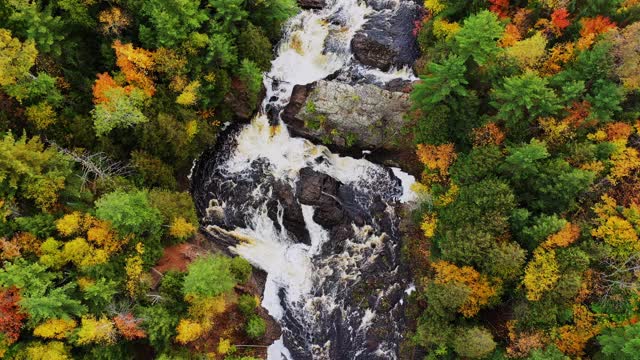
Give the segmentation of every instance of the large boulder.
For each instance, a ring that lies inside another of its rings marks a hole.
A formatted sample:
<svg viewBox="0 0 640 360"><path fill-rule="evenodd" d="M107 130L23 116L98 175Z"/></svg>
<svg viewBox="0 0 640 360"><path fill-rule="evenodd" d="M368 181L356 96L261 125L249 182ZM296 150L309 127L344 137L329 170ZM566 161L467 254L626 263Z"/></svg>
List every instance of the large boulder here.
<svg viewBox="0 0 640 360"><path fill-rule="evenodd" d="M338 199L338 192L339 182L328 175L316 171L308 167L300 170L300 177L297 186L296 193L300 203L314 206L315 208L313 219L315 222L327 228L331 228L345 220L344 211Z"/></svg>
<svg viewBox="0 0 640 360"><path fill-rule="evenodd" d="M408 1L402 1L397 5L397 9L386 9L373 13L362 27L354 36L351 43L351 47L355 57L360 63L386 71L393 67L400 68L406 66L412 66L420 54L416 39L413 34L414 22L420 18L421 14L420 8L416 3Z"/></svg>
<svg viewBox="0 0 640 360"><path fill-rule="evenodd" d="M350 85L342 82L321 80L311 86L296 86L291 101L284 111L282 118L296 136L303 136L318 141L329 142L340 147L355 147L365 149L379 149L394 150L402 148L402 129L405 123L404 116L410 108L409 94L402 92L394 92L369 84L362 84Z"/></svg>

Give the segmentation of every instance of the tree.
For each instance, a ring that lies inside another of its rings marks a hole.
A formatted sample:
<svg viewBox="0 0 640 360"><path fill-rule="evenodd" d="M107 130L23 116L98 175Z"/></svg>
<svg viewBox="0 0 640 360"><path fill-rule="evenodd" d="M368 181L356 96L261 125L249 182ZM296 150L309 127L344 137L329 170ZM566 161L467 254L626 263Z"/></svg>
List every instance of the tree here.
<svg viewBox="0 0 640 360"><path fill-rule="evenodd" d="M466 317L471 317L477 314L480 308L488 304L490 299L497 294L496 288L489 282L487 278L476 271L476 270L469 266L459 267L445 261L439 261L432 264L436 274L433 281L436 285L452 283L463 285L469 289L469 295L461 306L457 310Z"/></svg>
<svg viewBox="0 0 640 360"><path fill-rule="evenodd" d="M144 338L147 336L145 332L140 327L142 320L134 317L132 313L118 314L113 320L115 326L118 330L121 335L127 340L134 340Z"/></svg>
<svg viewBox="0 0 640 360"><path fill-rule="evenodd" d="M509 176L511 181L521 200L528 204L531 209L553 213L563 211L574 207L576 197L587 189L593 181L594 173L573 167L563 159L557 158L547 159L549 155L545 144L533 138L531 143L509 148L510 155L506 158L503 168Z"/></svg>
<svg viewBox="0 0 640 360"><path fill-rule="evenodd" d="M441 182L447 180L449 174L448 169L455 160L457 156L455 152L453 144L445 144L436 146L430 145L419 144L416 151L416 154L421 163L425 165L425 172L423 176L425 183L429 184L437 182Z"/></svg>
<svg viewBox="0 0 640 360"><path fill-rule="evenodd" d="M243 21L248 17L249 13L244 8L245 1L241 0L208 0L208 3L215 11L213 18L217 21L221 28L224 32L235 33L236 31L236 23Z"/></svg>
<svg viewBox="0 0 640 360"><path fill-rule="evenodd" d="M79 301L73 298L70 292L75 288L75 284L71 283L53 289L53 283L47 286L48 291L44 292L43 291L32 293L26 296L21 300L20 304L24 311L29 314L29 323L36 324L54 318L68 318L72 316L79 316L87 311L86 307Z"/></svg>
<svg viewBox="0 0 640 360"><path fill-rule="evenodd" d="M143 90L146 95L150 97L155 93L155 87L153 81L148 74L154 69L155 63L153 53L142 48L134 48L132 44L123 44L117 39L113 45L116 56L116 65L120 68L126 79L130 84L134 85Z"/></svg>
<svg viewBox="0 0 640 360"><path fill-rule="evenodd" d="M36 342L31 342L26 348L25 353L27 359L34 360L72 360L73 358L71 355L69 347L62 342L58 341L51 341L46 343Z"/></svg>
<svg viewBox="0 0 640 360"><path fill-rule="evenodd" d="M155 208L151 206L148 192L139 190L135 191L126 192L119 190L104 195L96 201L96 216L100 219L110 222L115 229L123 236L130 234L145 235L156 235L161 232L162 220L161 213Z"/></svg>
<svg viewBox="0 0 640 360"><path fill-rule="evenodd" d="M4 29L0 29L0 86L13 85L22 80L30 76L30 70L33 66L38 53L35 47L35 43L32 38L22 42L16 38L12 37L11 31Z"/></svg>
<svg viewBox="0 0 640 360"><path fill-rule="evenodd" d="M613 41L614 45L615 56L618 60L617 65L615 69L616 73L620 78L625 88L629 90L636 90L640 89L640 74L636 71L640 66L640 51L637 49L640 48L640 22L636 22L626 27L615 36Z"/></svg>
<svg viewBox="0 0 640 360"><path fill-rule="evenodd" d="M34 40L38 48L41 52L59 56L62 52L62 46L61 42L65 37L66 33L65 24L60 16L53 16L53 6L42 7L41 3L35 2L26 3L16 1L9 4L13 7L13 11L9 17L10 22L16 30L16 33L25 38Z"/></svg>
<svg viewBox="0 0 640 360"><path fill-rule="evenodd" d="M554 10L554 11L551 15L551 20L552 24L558 28L558 29L563 30L568 27L571 23L568 19L569 15L570 15L566 8L559 8Z"/></svg>
<svg viewBox="0 0 640 360"><path fill-rule="evenodd" d="M65 186L65 182L71 171L70 163L67 158L51 147L46 149L38 137L27 140L26 135L17 140L9 132L0 141L0 181L3 185L0 189L0 196L23 198L34 201L36 205L45 211L49 209L57 202L59 193Z"/></svg>
<svg viewBox="0 0 640 360"><path fill-rule="evenodd" d="M23 323L26 316L21 310L19 306L20 296L18 289L15 287L10 287L0 291L0 353L2 348L3 342L7 342L7 345L14 343L18 340Z"/></svg>
<svg viewBox="0 0 640 360"><path fill-rule="evenodd" d="M192 224L188 222L182 217L178 217L173 220L170 226L169 233L172 237L183 241L194 235L196 231L196 229Z"/></svg>
<svg viewBox="0 0 640 360"><path fill-rule="evenodd" d="M505 78L502 86L495 89L492 95L493 99L491 105L498 110L497 117L505 122L509 135L514 138L520 140L524 139L530 134L529 127L538 117L550 116L556 111L560 109L558 98L554 91L548 87L548 81L529 71L521 75Z"/></svg>
<svg viewBox="0 0 640 360"><path fill-rule="evenodd" d="M186 344L192 342L196 340L202 336L204 332L203 326L199 322L191 320L185 319L181 319L178 325L176 330L177 332L176 341L181 344Z"/></svg>
<svg viewBox="0 0 640 360"><path fill-rule="evenodd" d="M238 55L240 59L247 59L253 61L261 71L268 71L271 66L271 59L273 56L272 45L265 33L263 29L249 22L248 22L245 28L238 33L237 43Z"/></svg>
<svg viewBox="0 0 640 360"><path fill-rule="evenodd" d="M128 91L122 88L113 88L108 90L104 91L104 95L107 100L103 103L98 104L92 112L95 130L98 135L104 135L116 128L130 127L139 124L148 122L148 118L141 111L146 96L143 91L135 88Z"/></svg>
<svg viewBox="0 0 640 360"><path fill-rule="evenodd" d="M510 47L506 49L506 54L517 61L521 68L528 70L532 70L536 68L540 65L541 61L546 55L546 50L547 40L540 32L536 32L533 36L523 40L518 41Z"/></svg>
<svg viewBox="0 0 640 360"><path fill-rule="evenodd" d="M602 334L596 338L602 347L601 352L607 358L625 360L630 360L637 359L638 352L640 351L640 324L632 324L620 327L612 327L604 330Z"/></svg>
<svg viewBox="0 0 640 360"><path fill-rule="evenodd" d="M465 58L457 55L452 54L441 64L432 62L428 66L429 76L421 76L421 82L415 85L411 94L412 106L429 112L432 106L445 100L450 96L467 96L468 93L465 87L468 83L465 77L466 68L465 63Z"/></svg>
<svg viewBox="0 0 640 360"><path fill-rule="evenodd" d="M81 325L77 333L77 338L76 343L79 345L86 345L94 343L105 344L111 344L115 343L116 332L112 321L105 317L97 318L90 316L83 316L81 320Z"/></svg>
<svg viewBox="0 0 640 360"><path fill-rule="evenodd" d="M179 321L178 315L172 309L171 311L161 306L156 305L144 308L140 308L138 316L143 320L142 325L148 335L149 341L154 348L159 351L163 351L169 347L176 333L175 331Z"/></svg>
<svg viewBox="0 0 640 360"><path fill-rule="evenodd" d="M103 34L112 35L118 35L126 28L131 24L131 18L120 8L115 6L108 9L103 10L98 14L98 19L101 24L100 29Z"/></svg>
<svg viewBox="0 0 640 360"><path fill-rule="evenodd" d="M59 339L57 340L65 339L73 329L75 329L77 325L76 321L72 319L50 319L43 323L42 323L35 327L33 332L35 336L47 339Z"/></svg>
<svg viewBox="0 0 640 360"><path fill-rule="evenodd" d="M266 331L266 322L262 318L257 315L252 315L249 319L246 326L246 331L248 336L253 339L259 339L263 337Z"/></svg>
<svg viewBox="0 0 640 360"><path fill-rule="evenodd" d="M458 52L464 59L471 57L480 65L484 65L499 53L500 49L497 45L497 40L501 38L504 30L497 17L494 13L486 10L468 17L464 22L463 27L455 34L455 39L457 44Z"/></svg>
<svg viewBox="0 0 640 360"><path fill-rule="evenodd" d="M526 265L525 274L523 282L527 292L526 298L531 301L537 301L541 299L544 294L553 289L560 277L558 264L556 260L556 254L554 250L547 251L541 248L539 248L534 251L534 258Z"/></svg>
<svg viewBox="0 0 640 360"><path fill-rule="evenodd" d="M140 37L144 44L149 48L160 47L174 48L186 40L190 34L200 28L201 24L208 19L207 13L200 8L200 1L194 0L152 0L142 2L141 12L149 18L150 27L145 24L140 24Z"/></svg>
<svg viewBox="0 0 640 360"><path fill-rule="evenodd" d="M232 290L236 284L236 280L231 271L231 259L221 256L202 256L191 263L188 267L188 272L184 280L183 291L185 296L204 297L214 297Z"/></svg>
<svg viewBox="0 0 640 360"><path fill-rule="evenodd" d="M198 90L200 87L200 82L196 80L191 82L184 88L180 94L176 99L176 103L181 105L188 106L195 105L198 99Z"/></svg>
<svg viewBox="0 0 640 360"><path fill-rule="evenodd" d="M473 327L469 328L460 329L454 341L454 351L462 357L476 359L483 358L495 350L496 344L491 334L487 329L479 327Z"/></svg>
<svg viewBox="0 0 640 360"><path fill-rule="evenodd" d="M252 107L257 105L258 96L262 87L262 73L257 65L252 61L247 59L243 59L237 72L237 75L244 85L248 102Z"/></svg>

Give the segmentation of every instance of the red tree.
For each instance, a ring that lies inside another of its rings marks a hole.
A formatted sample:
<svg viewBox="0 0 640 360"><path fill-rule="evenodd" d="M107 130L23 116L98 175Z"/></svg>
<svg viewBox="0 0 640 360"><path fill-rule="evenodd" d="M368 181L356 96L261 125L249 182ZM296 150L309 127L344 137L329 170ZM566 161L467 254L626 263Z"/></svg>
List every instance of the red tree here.
<svg viewBox="0 0 640 360"><path fill-rule="evenodd" d="M21 313L18 303L20 299L20 296L17 288L13 287L2 291L0 291L0 333L4 334L9 343L14 343L18 338L22 327L22 323L26 316L25 314Z"/></svg>
<svg viewBox="0 0 640 360"><path fill-rule="evenodd" d="M130 312L125 314L116 316L113 320L116 327L124 338L128 340L133 340L146 337L144 330L140 329L138 325L140 324L141 320L135 318Z"/></svg>
<svg viewBox="0 0 640 360"><path fill-rule="evenodd" d="M557 27L562 30L569 26L570 25L570 21L568 20L569 14L569 12L564 8L559 8L554 11L551 15L551 22Z"/></svg>

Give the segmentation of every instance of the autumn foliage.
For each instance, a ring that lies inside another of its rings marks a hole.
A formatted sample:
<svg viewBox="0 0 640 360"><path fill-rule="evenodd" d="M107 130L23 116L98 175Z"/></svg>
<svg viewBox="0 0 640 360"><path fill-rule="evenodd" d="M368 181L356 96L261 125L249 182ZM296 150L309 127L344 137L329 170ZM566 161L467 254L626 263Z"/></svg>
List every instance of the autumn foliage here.
<svg viewBox="0 0 640 360"><path fill-rule="evenodd" d="M487 305L492 297L496 295L497 291L494 285L491 284L488 278L482 275L471 267L467 266L459 267L453 264L443 261L438 261L432 265L436 273L434 280L435 284L457 283L467 287L470 291L469 295L463 305L459 308L459 312L466 317L471 317L477 314L482 307Z"/></svg>
<svg viewBox="0 0 640 360"><path fill-rule="evenodd" d="M118 331L124 338L128 340L132 340L144 338L147 336L144 330L140 326L142 319L137 319L130 313L126 313L117 315L113 320L114 324Z"/></svg>
<svg viewBox="0 0 640 360"><path fill-rule="evenodd" d="M147 96L152 96L155 92L155 86L151 77L151 73L155 65L154 54L142 48L134 48L132 44L123 44L117 39L113 45L116 56L116 65L120 68L126 79L129 83L138 87L144 91Z"/></svg>
<svg viewBox="0 0 640 360"><path fill-rule="evenodd" d="M24 321L26 318L26 314L23 314L19 305L20 297L18 289L14 287L0 291L0 332L9 344L13 343L17 341Z"/></svg>

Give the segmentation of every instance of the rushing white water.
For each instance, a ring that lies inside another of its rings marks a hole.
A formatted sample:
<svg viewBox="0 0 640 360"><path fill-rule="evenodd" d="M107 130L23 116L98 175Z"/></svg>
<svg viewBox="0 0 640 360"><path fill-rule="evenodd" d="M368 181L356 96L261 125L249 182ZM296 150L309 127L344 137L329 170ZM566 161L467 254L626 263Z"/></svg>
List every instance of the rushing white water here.
<svg viewBox="0 0 640 360"><path fill-rule="evenodd" d="M331 153L326 147L316 145L304 139L291 137L285 125L270 126L266 113L269 108L282 109L289 101L294 85L312 83L347 67L359 66L362 73L375 77L382 83L396 78L413 79L412 71L407 68L385 72L355 64L350 49L351 40L373 10L357 0L329 0L325 9L302 11L288 22L270 71L264 81L267 92L260 114L236 136L236 147L222 166L227 176L250 172L257 160L266 160L270 177L294 188L302 168L308 167L330 176L346 186L389 201L408 202L415 200L411 185L416 179L395 167L392 173L403 182L397 195L392 195L396 186L390 173L382 167L367 160L341 156ZM270 216L266 200L272 193L262 194L262 184L253 189L255 199L264 198L266 202L252 210L245 226L226 231L218 226L210 226L210 230L242 240L230 250L267 272L267 277L262 305L278 322L293 321L306 331L320 323L323 317L342 305L341 295L344 290L336 286L334 290L324 286L326 279L336 278L355 285L361 280L360 269L376 261L384 252L387 233L376 234L371 225L353 226L353 238L344 242L344 250L326 258L318 259L324 245L330 238L329 232L313 220L314 207L301 205L305 225L310 237L310 244L296 243L284 228L282 217L283 209L279 208L277 225ZM367 309L358 320L352 341L362 341L377 312ZM268 360L293 359L281 338L268 348ZM312 353L315 359L330 358L331 341L319 344L314 342ZM375 352L383 358L396 358L393 345L382 342ZM228 204L216 202L212 201L207 213L222 217ZM392 204L387 204L386 212L393 213ZM378 298L385 296L382 290Z"/></svg>

